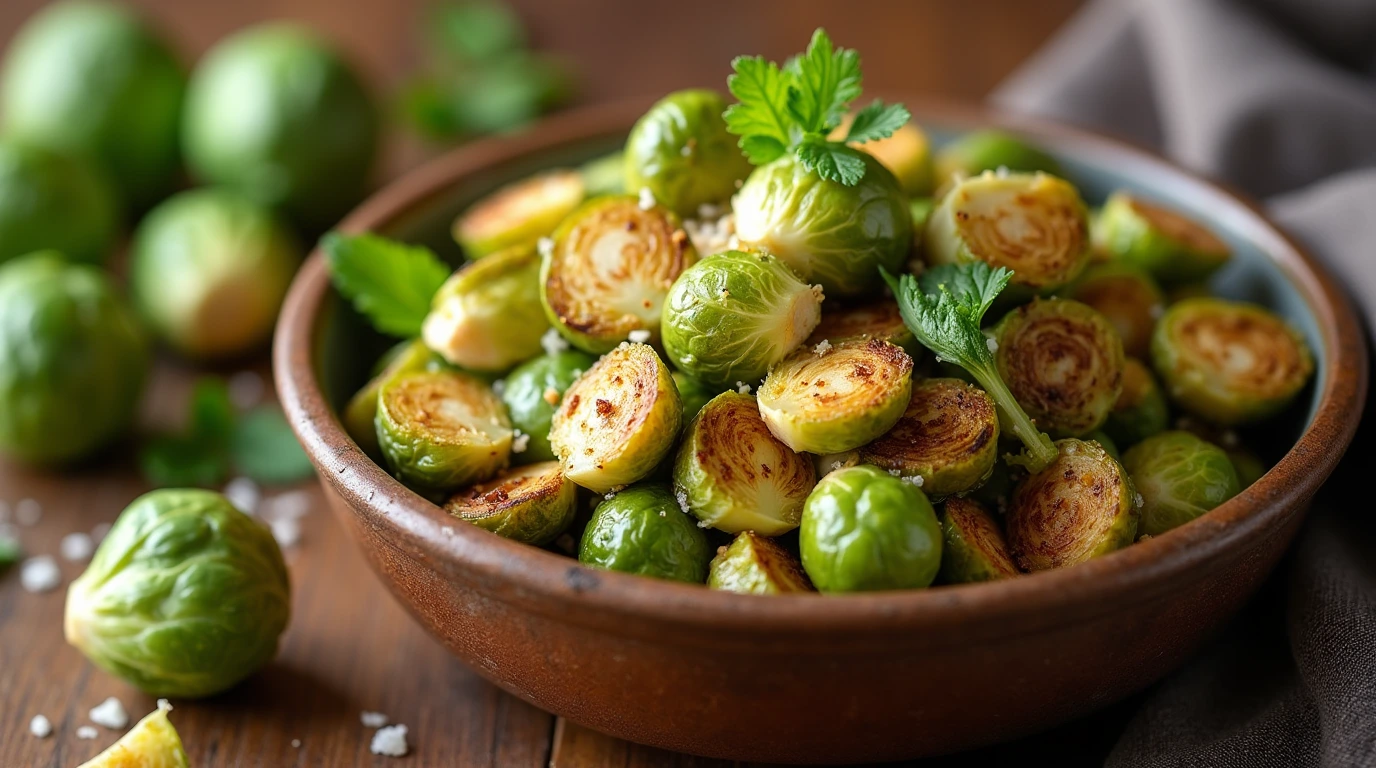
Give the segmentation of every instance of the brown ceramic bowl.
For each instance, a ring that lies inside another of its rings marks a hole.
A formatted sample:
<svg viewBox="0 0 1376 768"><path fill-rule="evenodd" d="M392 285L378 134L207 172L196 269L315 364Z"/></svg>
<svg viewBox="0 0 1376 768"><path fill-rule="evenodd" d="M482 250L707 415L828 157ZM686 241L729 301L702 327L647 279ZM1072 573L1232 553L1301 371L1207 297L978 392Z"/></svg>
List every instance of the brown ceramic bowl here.
<svg viewBox="0 0 1376 768"><path fill-rule="evenodd" d="M1076 567L987 584L847 596L751 597L586 568L569 558L512 542L456 521L394 480L360 451L341 428L336 409L362 381L381 344L334 295L318 252L304 266L289 296L276 339L275 362L280 397L335 509L390 590L435 637L480 673L528 702L604 733L669 749L725 758L804 763L898 759L955 751L1027 734L1091 711L1146 686L1174 669L1241 606L1275 564L1301 524L1308 500L1333 469L1355 431L1366 385L1366 354L1352 310L1328 274L1252 205L1143 151L1101 137L1022 119L934 107L913 111L938 136L990 124L1025 135L1061 158L1092 199L1127 183L1207 220L1236 246L1238 261L1215 282L1220 290L1270 304L1297 324L1315 346L1319 374L1291 417L1293 446L1265 477L1228 503L1180 529ZM537 168L580 162L617 147L642 108L638 105L571 112L514 137L475 143L446 155L377 194L341 223L344 232L372 231L455 251L445 234L452 216L478 195Z"/></svg>

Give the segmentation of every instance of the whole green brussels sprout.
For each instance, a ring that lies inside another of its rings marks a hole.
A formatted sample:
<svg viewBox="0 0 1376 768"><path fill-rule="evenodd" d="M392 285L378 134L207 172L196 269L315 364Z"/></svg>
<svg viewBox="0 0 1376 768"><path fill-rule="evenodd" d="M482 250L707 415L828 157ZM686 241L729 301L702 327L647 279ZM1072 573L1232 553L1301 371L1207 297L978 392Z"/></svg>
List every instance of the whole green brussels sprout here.
<svg viewBox="0 0 1376 768"><path fill-rule="evenodd" d="M1137 266L1162 281L1174 283L1199 281L1205 279L1231 258L1231 248L1207 227L1174 211L1119 191L1110 196L1095 220L1094 240L1098 248L1116 260Z"/></svg>
<svg viewBox="0 0 1376 768"><path fill-rule="evenodd" d="M327 227L359 199L367 186L378 143L378 117L364 87L346 61L324 41L302 27L278 23L249 28L221 42L207 54L193 75L187 97L182 143L191 171L204 181L232 188L260 203L285 209L299 224L310 229Z"/></svg>
<svg viewBox="0 0 1376 768"><path fill-rule="evenodd" d="M577 350L567 350L535 358L513 370L506 379L502 394L514 428L529 436L525 452L512 456L515 463L528 463L552 460L555 456L549 441L551 422L564 394L582 373L590 370L598 358Z"/></svg>
<svg viewBox="0 0 1376 768"><path fill-rule="evenodd" d="M240 356L265 344L271 335L278 313L303 254L293 234L270 210L230 190L200 189L181 193L160 204L144 220L135 234L130 263L130 287L135 306L150 328L178 352L196 359L222 359Z"/></svg>
<svg viewBox="0 0 1376 768"><path fill-rule="evenodd" d="M6 139L0 141L0 263L38 250L49 249L60 251L71 261L97 264L105 262L118 233L119 214L113 193L102 175L83 161L36 145Z"/></svg>
<svg viewBox="0 0 1376 768"><path fill-rule="evenodd" d="M880 266L895 274L902 269L912 245L912 222L909 203L892 174L871 155L859 153L866 167L863 178L853 186L825 179L805 169L792 153L755 169L732 200L737 237L743 248L766 251L780 258L804 280L819 283L829 298L859 298L877 295L882 284Z"/></svg>
<svg viewBox="0 0 1376 768"><path fill-rule="evenodd" d="M705 582L713 553L705 532L681 509L673 494L667 487L656 484L641 484L617 493L599 504L585 530L579 548L578 559L585 565L657 578L700 584Z"/></svg>
<svg viewBox="0 0 1376 768"><path fill-rule="evenodd" d="M942 531L931 503L917 486L870 465L845 468L830 473L819 482L805 504L800 531L801 560L808 576L820 592L838 592L923 588L929 586L937 575L942 555Z"/></svg>
<svg viewBox="0 0 1376 768"><path fill-rule="evenodd" d="M1124 458L1124 464L1142 500L1140 534L1159 535L1194 519L1227 501L1240 492L1241 488L1235 466L1224 450L1185 431L1169 431L1147 438L1128 450Z"/></svg>
<svg viewBox="0 0 1376 768"><path fill-rule="evenodd" d="M432 307L423 324L422 337L428 346L453 364L468 370L499 373L540 354L543 336L549 329L540 297L540 258L533 244L514 246L464 266L448 279L433 298Z"/></svg>
<svg viewBox="0 0 1376 768"><path fill-rule="evenodd" d="M1030 173L1039 171L1054 175L1061 175L1060 165L1053 157L1013 136L997 130L983 130L969 133L941 148L934 159L937 186L951 180L953 175L975 176L983 172L1005 168L1009 171Z"/></svg>
<svg viewBox="0 0 1376 768"><path fill-rule="evenodd" d="M188 489L164 489L139 497L122 513L97 550L87 570L68 589L64 626L67 641L98 665L153 696L204 697L230 688L273 658L290 614L290 584L280 549L268 529L241 512L217 492Z"/></svg>
<svg viewBox="0 0 1376 768"><path fill-rule="evenodd" d="M95 159L134 207L144 207L169 190L176 180L179 156L177 137L187 76L168 45L133 11L115 2L58 2L37 13L21 30L7 53L0 85L0 111L7 134Z"/></svg>
<svg viewBox="0 0 1376 768"><path fill-rule="evenodd" d="M774 540L750 531L744 531L738 535L729 546L719 548L709 567L708 586L712 589L747 594L766 595L808 592L814 591L797 557Z"/></svg>
<svg viewBox="0 0 1376 768"><path fill-rule="evenodd" d="M657 102L634 126L627 140L625 152L625 189L633 194L647 188L655 200L681 216L693 216L701 205L722 203L731 197L740 182L750 175L752 166L738 148L736 137L728 132L722 115L727 106L726 100L715 90L691 89L672 93Z"/></svg>
<svg viewBox="0 0 1376 768"><path fill-rule="evenodd" d="M92 266L67 264L59 254L45 251L0 266L0 451L29 462L45 464L69 462L85 457L119 436L132 420L143 388L149 355L146 342L132 312L128 310L103 272Z"/></svg>

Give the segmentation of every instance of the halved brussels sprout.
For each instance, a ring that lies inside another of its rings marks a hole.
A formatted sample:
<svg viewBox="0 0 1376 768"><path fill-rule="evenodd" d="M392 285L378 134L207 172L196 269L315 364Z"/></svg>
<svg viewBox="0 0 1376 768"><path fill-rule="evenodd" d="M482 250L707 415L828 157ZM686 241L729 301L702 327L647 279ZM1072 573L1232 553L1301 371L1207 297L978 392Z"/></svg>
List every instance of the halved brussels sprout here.
<svg viewBox="0 0 1376 768"><path fill-rule="evenodd" d="M1123 342L1124 353L1144 360L1148 356L1152 332L1165 307L1164 296L1152 278L1139 269L1122 261L1091 265L1065 292L1064 296L1088 305L1105 316L1116 329Z"/></svg>
<svg viewBox="0 0 1376 768"><path fill-rule="evenodd" d="M536 358L516 368L506 379L501 396L506 405L513 427L529 437L524 451L512 455L513 462L518 464L548 461L555 458L549 439L552 419L566 391L582 373L592 368L597 358L577 350L565 350Z"/></svg>
<svg viewBox="0 0 1376 768"><path fill-rule="evenodd" d="M1128 447L1168 428L1169 418L1167 404L1158 384L1146 365L1134 358L1125 358L1121 392L1103 426L1104 432L1122 446Z"/></svg>
<svg viewBox="0 0 1376 768"><path fill-rule="evenodd" d="M886 138L851 146L874 157L895 176L904 192L911 196L931 195L933 189L934 167L930 141L924 131L916 123L908 122ZM831 133L831 140L841 141L849 131L855 115L847 114L841 125Z"/></svg>
<svg viewBox="0 0 1376 768"><path fill-rule="evenodd" d="M1140 533L1156 536L1190 521L1227 501L1240 492L1241 487L1234 464L1222 449L1187 432L1181 431L1167 431L1149 438L1128 450L1123 462L1142 501Z"/></svg>
<svg viewBox="0 0 1376 768"><path fill-rule="evenodd" d="M942 582L955 584L988 581L1016 576L1021 574L1013 560L999 522L976 501L953 496L945 501L941 518L944 537L940 578Z"/></svg>
<svg viewBox="0 0 1376 768"><path fill-rule="evenodd" d="M816 350L818 343L827 342L826 346L853 339L877 339L890 342L903 348L915 360L920 357L923 349L904 322L896 302L891 299L877 297L873 300L862 305L844 308L830 308L822 313L820 322L804 344Z"/></svg>
<svg viewBox="0 0 1376 768"><path fill-rule="evenodd" d="M1126 471L1099 444L1073 439L1057 441L1060 457L1047 468L1024 479L1016 488L1006 515L1007 537L1014 560L1022 570L1035 571L1072 565L1126 547L1136 539L1139 515L1133 488Z"/></svg>
<svg viewBox="0 0 1376 768"><path fill-rule="evenodd" d="M733 534L750 529L766 536L776 536L798 527L803 505L816 482L812 459L796 453L772 435L762 419L754 396L726 391L707 403L687 429L673 471L675 492L691 514L711 527Z"/></svg>
<svg viewBox="0 0 1376 768"><path fill-rule="evenodd" d="M873 441L891 429L901 419L912 393L912 358L898 346L879 339L842 341L818 352L811 348L798 349L772 369L758 391L759 410L770 431L794 451L827 454L852 450Z"/></svg>
<svg viewBox="0 0 1376 768"><path fill-rule="evenodd" d="M1160 280L1170 282L1201 281L1229 260L1231 248L1207 227L1174 211L1118 191L1109 197L1096 221L1095 241L1114 258L1139 267Z"/></svg>
<svg viewBox="0 0 1376 768"><path fill-rule="evenodd" d="M858 466L834 471L822 479L807 500L800 529L800 549L804 570L818 590L826 593L923 588L930 585L938 573L942 556L942 530L929 500L915 485L871 466Z"/></svg>
<svg viewBox="0 0 1376 768"><path fill-rule="evenodd" d="M724 388L742 382L754 384L808 336L821 320L822 291L799 280L783 262L769 254L729 251L704 259L683 272L673 284L663 308L661 327L666 354L678 369L707 384Z"/></svg>
<svg viewBox="0 0 1376 768"><path fill-rule="evenodd" d="M453 274L436 293L422 329L422 337L428 346L453 364L475 371L501 372L540 354L543 349L541 339L549 327L540 298L540 260L533 243L511 247L469 264Z"/></svg>
<svg viewBox="0 0 1376 768"><path fill-rule="evenodd" d="M1263 420L1285 408L1306 384L1315 369L1312 355L1302 336L1280 318L1259 306L1211 298L1185 300L1169 308L1158 324L1152 340L1152 363L1173 402L1202 419L1225 425L1239 425Z"/></svg>
<svg viewBox="0 0 1376 768"><path fill-rule="evenodd" d="M690 89L672 93L660 100L635 124L625 145L625 190L634 194L647 188L657 202L681 216L693 215L701 205L726 202L753 168L738 148L736 137L728 132L722 115L728 104L721 94L709 89Z"/></svg>
<svg viewBox="0 0 1376 768"><path fill-rule="evenodd" d="M998 452L999 423L994 403L984 391L961 380L949 378L934 378L913 384L911 398L901 420L883 436L859 449L860 460L906 477L920 476L922 489L930 496L940 497L972 489L980 485L992 471Z"/></svg>
<svg viewBox="0 0 1376 768"><path fill-rule="evenodd" d="M549 438L552 449L561 462L567 477L584 487L602 494L648 476L675 445L681 424L682 403L670 373L653 349L645 344L624 343L607 354L569 388L553 418Z"/></svg>
<svg viewBox="0 0 1376 768"><path fill-rule="evenodd" d="M384 382L399 374L435 369L439 357L418 338L398 345L394 353L390 351L385 365L350 399L341 415L341 419L348 434L364 452L375 459L381 459L376 426L378 395Z"/></svg>
<svg viewBox="0 0 1376 768"><path fill-rule="evenodd" d="M804 280L819 283L830 298L860 298L878 294L881 285L880 266L896 274L903 266L911 247L911 215L906 197L891 173L872 157L861 153L867 169L859 182L850 186L826 179L806 170L792 153L754 170L733 200L737 238L744 248L768 252L780 258Z"/></svg>
<svg viewBox="0 0 1376 768"><path fill-rule="evenodd" d="M950 182L955 175L972 176L1002 168L1015 172L1033 173L1038 171L1054 175L1061 175L1060 164L1051 156L1016 137L997 130L983 130L966 134L940 149L934 159L937 186Z"/></svg>
<svg viewBox="0 0 1376 768"><path fill-rule="evenodd" d="M579 171L583 181L586 196L590 197L609 194L623 194L627 192L625 181L625 163L624 152L617 151L585 163Z"/></svg>
<svg viewBox="0 0 1376 768"><path fill-rule="evenodd" d="M421 491L444 491L489 479L508 464L513 435L509 420L501 401L484 382L467 375L455 372L413 372L394 376L382 385L379 395L376 424L380 449L387 465L399 480Z"/></svg>
<svg viewBox="0 0 1376 768"><path fill-rule="evenodd" d="M766 595L814 591L798 559L793 554L773 540L749 531L739 534L729 546L719 548L709 567L708 588L745 594Z"/></svg>
<svg viewBox="0 0 1376 768"><path fill-rule="evenodd" d="M614 195L593 199L570 215L555 233L552 247L544 256L540 276L541 296L549 322L574 346L597 355L609 351L637 331L647 331L651 342L659 340L662 305L673 283L698 257L674 214L656 205L645 209L634 196Z"/></svg>
<svg viewBox="0 0 1376 768"><path fill-rule="evenodd" d="M682 423L685 427L692 421L703 407L720 392L716 389L708 386L679 371L673 371L672 376L679 393L683 408L683 418Z"/></svg>
<svg viewBox="0 0 1376 768"><path fill-rule="evenodd" d="M586 193L583 177L578 171L561 169L546 171L507 185L475 203L454 221L452 235L470 259L477 259L516 245L531 243L552 233L564 219L583 203Z"/></svg>
<svg viewBox="0 0 1376 768"><path fill-rule="evenodd" d="M599 503L583 534L578 553L578 560L585 565L656 578L702 584L706 580L712 552L706 533L683 511L668 488L658 484L642 484L622 491Z"/></svg>
<svg viewBox="0 0 1376 768"><path fill-rule="evenodd" d="M924 256L931 265L970 263L978 260L1014 271L1009 287L1022 287L1022 294L1054 290L1074 280L1090 261L1087 210L1074 186L1059 178L1043 174L997 174L990 172L956 182L928 219L924 241Z"/></svg>
<svg viewBox="0 0 1376 768"><path fill-rule="evenodd" d="M99 755L82 764L79 768L189 768L190 764L179 735L166 715L173 708L165 699L158 702L158 708L142 719L127 733Z"/></svg>
<svg viewBox="0 0 1376 768"><path fill-rule="evenodd" d="M549 544L568 528L574 517L576 502L576 485L565 479L558 462L546 461L503 471L490 480L466 488L453 495L444 505L445 512L505 538L538 546Z"/></svg>
<svg viewBox="0 0 1376 768"><path fill-rule="evenodd" d="M1060 435L1082 435L1101 427L1121 393L1124 358L1121 339L1106 317L1089 307L1073 300L1037 299L1008 313L994 328L995 358L1000 374L1017 400L1042 429Z"/></svg>

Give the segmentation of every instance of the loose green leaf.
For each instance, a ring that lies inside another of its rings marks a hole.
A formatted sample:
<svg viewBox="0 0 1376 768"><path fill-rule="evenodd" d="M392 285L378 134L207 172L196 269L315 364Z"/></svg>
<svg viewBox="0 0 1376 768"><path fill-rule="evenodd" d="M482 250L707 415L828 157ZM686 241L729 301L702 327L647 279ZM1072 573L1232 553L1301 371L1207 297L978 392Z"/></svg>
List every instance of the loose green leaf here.
<svg viewBox="0 0 1376 768"><path fill-rule="evenodd" d="M852 50L835 48L824 29L818 28L815 32L805 54L790 61L787 69L794 77L787 94L787 111L804 132L825 134L841 123L849 103L861 94L861 72L858 54Z"/></svg>
<svg viewBox="0 0 1376 768"><path fill-rule="evenodd" d="M759 56L740 56L732 61L734 73L727 79L728 89L740 102L727 108L723 115L728 131L741 137L740 147L754 164L764 164L780 156L782 152L769 156L773 146L784 148L794 145L793 134L798 128L788 110L790 79L776 65ZM753 153L763 150L759 155Z"/></svg>
<svg viewBox="0 0 1376 768"><path fill-rule="evenodd" d="M881 100L876 100L858 112L848 131L845 141L849 144L865 143L886 138L890 136L908 122L911 116L906 107L900 104L886 105Z"/></svg>
<svg viewBox="0 0 1376 768"><path fill-rule="evenodd" d="M139 459L141 472L146 480L155 487L213 487L223 483L229 472L230 462L223 445L189 436L161 436L152 438L142 448Z"/></svg>
<svg viewBox="0 0 1376 768"><path fill-rule="evenodd" d="M449 268L428 248L407 245L371 234L348 235L332 232L325 235L321 242L335 287L381 332L403 338L418 336L434 295L450 274Z"/></svg>
<svg viewBox="0 0 1376 768"><path fill-rule="evenodd" d="M836 181L849 186L858 183L865 173L865 164L858 151L841 143L818 139L802 142L797 149L797 155L804 168L817 174L823 178Z"/></svg>
<svg viewBox="0 0 1376 768"><path fill-rule="evenodd" d="M234 429L235 411L226 382L220 379L207 377L199 380L194 384L190 399L189 433L202 440L223 443L229 439Z"/></svg>
<svg viewBox="0 0 1376 768"><path fill-rule="evenodd" d="M235 471L262 485L284 485L307 479L314 475L314 468L307 455L301 447L279 408L272 406L264 406L251 411L242 418L233 436L230 451Z"/></svg>

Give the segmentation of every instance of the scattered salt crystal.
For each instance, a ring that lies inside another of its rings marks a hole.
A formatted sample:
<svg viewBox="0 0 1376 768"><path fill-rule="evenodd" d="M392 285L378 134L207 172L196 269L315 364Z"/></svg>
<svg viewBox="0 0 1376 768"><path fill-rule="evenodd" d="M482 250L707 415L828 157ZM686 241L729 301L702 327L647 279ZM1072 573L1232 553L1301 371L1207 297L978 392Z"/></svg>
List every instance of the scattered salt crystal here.
<svg viewBox="0 0 1376 768"><path fill-rule="evenodd" d="M76 735L78 739L88 740L92 740L97 738L99 734L95 727L82 725L76 729Z"/></svg>
<svg viewBox="0 0 1376 768"><path fill-rule="evenodd" d="M821 356L825 355L832 347L832 346L828 339L824 339L813 347L813 351L816 355Z"/></svg>
<svg viewBox="0 0 1376 768"><path fill-rule="evenodd" d="M680 508L685 514L690 513L690 508L686 491L682 489L677 489L675 492L675 498Z"/></svg>
<svg viewBox="0 0 1376 768"><path fill-rule="evenodd" d="M639 190L638 197L638 205L643 210L649 210L656 205L656 200L651 190L647 187L643 187Z"/></svg>
<svg viewBox="0 0 1376 768"><path fill-rule="evenodd" d="M515 436L511 445L511 452L517 454L525 452L529 445L530 439L530 435L523 433L519 429L515 431Z"/></svg>
<svg viewBox="0 0 1376 768"><path fill-rule="evenodd" d="M924 484L924 478L920 475L912 475L914 476L904 477L902 480L911 484L916 487L922 487Z"/></svg>
<svg viewBox="0 0 1376 768"><path fill-rule="evenodd" d="M293 748L299 749L302 743L300 739L292 739L290 743Z"/></svg>
<svg viewBox="0 0 1376 768"><path fill-rule="evenodd" d="M697 527L705 529L710 527L710 523L701 520L697 522Z"/></svg>
<svg viewBox="0 0 1376 768"><path fill-rule="evenodd" d="M546 257L553 253L554 241L548 237L542 237L537 240L537 251L542 257Z"/></svg>
<svg viewBox="0 0 1376 768"><path fill-rule="evenodd" d="M281 547L288 548L294 547L301 539L301 527L299 521L294 518L278 518L269 523L270 530L274 538Z"/></svg>
<svg viewBox="0 0 1376 768"><path fill-rule="evenodd" d="M499 379L492 382L491 386L492 392L499 397L503 397L506 387L506 381L503 379Z"/></svg>
<svg viewBox="0 0 1376 768"><path fill-rule="evenodd" d="M839 469L842 467L843 461L838 460L831 463L828 471L834 471Z"/></svg>
<svg viewBox="0 0 1376 768"><path fill-rule="evenodd" d="M96 544L99 544L108 534L111 528L111 523L99 523L92 528L90 536Z"/></svg>
<svg viewBox="0 0 1376 768"><path fill-rule="evenodd" d="M55 560L51 556L43 555L30 558L24 561L21 568L21 584L26 591L33 593L41 593L50 591L58 587L61 583L61 573Z"/></svg>
<svg viewBox="0 0 1376 768"><path fill-rule="evenodd" d="M650 341L651 337L651 332L646 329L637 329L631 331L628 335L628 340L635 343L646 343Z"/></svg>
<svg viewBox="0 0 1376 768"><path fill-rule="evenodd" d="M1139 508L1144 507L1144 498L1140 493L1136 493L1134 499L1134 505Z"/></svg>
<svg viewBox="0 0 1376 768"><path fill-rule="evenodd" d="M752 390L752 386L749 384L740 381L736 381L736 389L738 393L743 394L750 394Z"/></svg>
<svg viewBox="0 0 1376 768"><path fill-rule="evenodd" d="M403 756L407 754L408 748L406 739L407 727L403 725L398 725L381 728L374 736L370 745L370 750L373 754L391 756Z"/></svg>
<svg viewBox="0 0 1376 768"><path fill-rule="evenodd" d="M610 500L614 498L615 494L614 492L609 492L604 495L604 499L606 500Z"/></svg>
<svg viewBox="0 0 1376 768"><path fill-rule="evenodd" d="M261 497L261 491L256 482L246 477L236 477L228 482L224 488L223 494L230 503L242 512L252 515L256 513Z"/></svg>
<svg viewBox="0 0 1376 768"><path fill-rule="evenodd" d="M999 347L998 343L996 339L992 337L986 337L986 344L988 348L991 353L996 353Z"/></svg>
<svg viewBox="0 0 1376 768"><path fill-rule="evenodd" d="M298 519L305 516L310 510L312 501L310 493L304 490L297 490L279 494L268 499L262 504L262 516L269 521L277 519Z"/></svg>
<svg viewBox="0 0 1376 768"><path fill-rule="evenodd" d="M898 469L889 469L888 471L891 476L898 477L903 473Z"/></svg>
<svg viewBox="0 0 1376 768"><path fill-rule="evenodd" d="M114 697L110 697L89 711L89 716L92 722L112 730L119 730L125 728L128 724L129 718L121 702Z"/></svg>
<svg viewBox="0 0 1376 768"><path fill-rule="evenodd" d="M227 382L227 390L230 401L238 409L242 411L248 410L259 404L263 398L265 387L262 377L254 371L241 371L230 376Z"/></svg>
<svg viewBox="0 0 1376 768"><path fill-rule="evenodd" d="M18 501L14 510L15 519L20 525L28 527L37 524L41 518L42 514L42 507L37 501L31 498L25 498Z"/></svg>
<svg viewBox="0 0 1376 768"><path fill-rule="evenodd" d="M73 562L82 562L90 558L94 549L94 542L89 534L82 532L76 532L65 535L60 543L60 552L63 559Z"/></svg>
<svg viewBox="0 0 1376 768"><path fill-rule="evenodd" d="M380 712L363 711L360 716L360 720L364 726L372 728L380 728L387 725L389 721L388 715Z"/></svg>
<svg viewBox="0 0 1376 768"><path fill-rule="evenodd" d="M156 706L158 710L166 712L172 711L173 707L168 699L164 698L159 698L156 702Z"/></svg>
<svg viewBox="0 0 1376 768"><path fill-rule="evenodd" d="M541 338L541 344L546 354L554 355L567 350L569 346L568 342L560 335L556 329L550 328Z"/></svg>
<svg viewBox="0 0 1376 768"><path fill-rule="evenodd" d="M39 738L45 738L52 733L52 724L46 716L40 714L34 716L30 722L29 729L32 735Z"/></svg>

